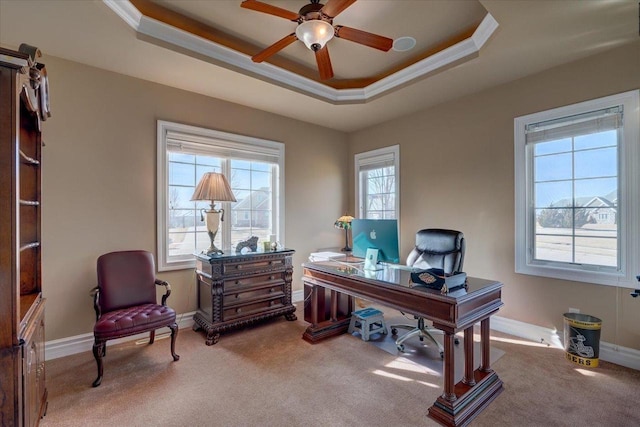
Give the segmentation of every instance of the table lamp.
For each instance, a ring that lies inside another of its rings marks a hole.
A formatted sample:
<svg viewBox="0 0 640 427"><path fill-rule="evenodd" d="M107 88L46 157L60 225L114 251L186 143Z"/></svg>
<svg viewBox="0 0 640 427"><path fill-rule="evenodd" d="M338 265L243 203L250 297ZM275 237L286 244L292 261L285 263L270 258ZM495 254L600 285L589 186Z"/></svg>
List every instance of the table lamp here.
<svg viewBox="0 0 640 427"><path fill-rule="evenodd" d="M224 252L215 246L214 241L216 235L219 229L220 221L224 221L224 209L215 210L215 201L227 201L236 202L236 199L225 176L220 173L208 172L203 175L192 196L190 201L209 200L211 204L210 209L201 209L201 221L205 221L211 244L207 250L202 252L208 255L221 254Z"/></svg>
<svg viewBox="0 0 640 427"><path fill-rule="evenodd" d="M351 229L351 221L355 218L348 215L344 215L337 219L334 224L335 228L345 229L345 247L340 250L345 252L349 252L352 250L349 246L348 235L348 230Z"/></svg>

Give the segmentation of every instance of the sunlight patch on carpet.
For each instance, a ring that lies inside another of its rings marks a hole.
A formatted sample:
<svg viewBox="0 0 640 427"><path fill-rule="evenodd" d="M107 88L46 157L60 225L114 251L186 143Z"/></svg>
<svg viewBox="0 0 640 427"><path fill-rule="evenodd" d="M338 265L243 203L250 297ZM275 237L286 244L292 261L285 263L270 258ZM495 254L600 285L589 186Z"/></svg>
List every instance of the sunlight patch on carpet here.
<svg viewBox="0 0 640 427"><path fill-rule="evenodd" d="M575 371L585 376L593 377L602 376L602 375L598 373L591 370L588 370L580 368L576 368Z"/></svg>

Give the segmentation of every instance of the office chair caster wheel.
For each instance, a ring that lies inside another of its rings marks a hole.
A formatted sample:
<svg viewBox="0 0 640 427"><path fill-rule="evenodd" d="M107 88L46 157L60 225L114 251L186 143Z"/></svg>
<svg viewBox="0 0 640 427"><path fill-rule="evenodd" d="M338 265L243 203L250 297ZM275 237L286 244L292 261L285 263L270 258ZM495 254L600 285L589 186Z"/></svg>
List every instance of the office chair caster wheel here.
<svg viewBox="0 0 640 427"><path fill-rule="evenodd" d="M398 351L403 352L405 351L405 346L402 344L401 344L397 345L397 347Z"/></svg>
<svg viewBox="0 0 640 427"><path fill-rule="evenodd" d="M424 341L424 337L420 336L419 339L422 343Z"/></svg>
<svg viewBox="0 0 640 427"><path fill-rule="evenodd" d="M457 346L460 342L458 337L457 337L454 338L454 342Z"/></svg>
<svg viewBox="0 0 640 427"><path fill-rule="evenodd" d="M441 351L440 354L441 359L444 359L444 351Z"/></svg>
<svg viewBox="0 0 640 427"><path fill-rule="evenodd" d="M398 330L396 328L392 328L391 330L391 334L395 336L396 334L397 336Z"/></svg>

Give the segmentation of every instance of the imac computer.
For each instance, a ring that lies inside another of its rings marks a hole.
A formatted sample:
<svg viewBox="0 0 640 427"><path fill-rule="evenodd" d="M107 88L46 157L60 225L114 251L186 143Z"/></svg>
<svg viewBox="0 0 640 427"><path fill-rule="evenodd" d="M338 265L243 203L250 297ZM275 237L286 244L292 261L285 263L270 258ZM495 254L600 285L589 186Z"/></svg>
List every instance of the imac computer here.
<svg viewBox="0 0 640 427"><path fill-rule="evenodd" d="M393 219L354 219L352 222L352 231L353 247L352 256L365 259L368 248L378 249L378 261L396 264L400 262L399 258L398 229L397 220Z"/></svg>

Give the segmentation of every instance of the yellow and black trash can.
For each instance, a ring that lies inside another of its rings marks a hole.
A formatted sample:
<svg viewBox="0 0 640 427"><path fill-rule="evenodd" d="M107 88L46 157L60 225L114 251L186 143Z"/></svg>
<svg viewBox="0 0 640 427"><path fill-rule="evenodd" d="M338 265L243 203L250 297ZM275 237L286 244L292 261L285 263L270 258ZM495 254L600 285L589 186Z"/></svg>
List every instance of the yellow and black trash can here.
<svg viewBox="0 0 640 427"><path fill-rule="evenodd" d="M599 346L602 321L596 317L579 313L564 313L564 341L565 355L566 359L579 365L587 367L597 367L599 359Z"/></svg>

